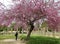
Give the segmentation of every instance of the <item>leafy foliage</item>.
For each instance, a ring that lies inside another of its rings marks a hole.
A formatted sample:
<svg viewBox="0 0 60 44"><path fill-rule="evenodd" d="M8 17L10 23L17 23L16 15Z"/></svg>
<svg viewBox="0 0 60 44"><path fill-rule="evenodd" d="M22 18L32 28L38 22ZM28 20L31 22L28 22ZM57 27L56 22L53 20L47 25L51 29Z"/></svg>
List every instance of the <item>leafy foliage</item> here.
<svg viewBox="0 0 60 44"><path fill-rule="evenodd" d="M7 27L5 26L0 26L0 32L5 31L7 31Z"/></svg>
<svg viewBox="0 0 60 44"><path fill-rule="evenodd" d="M41 28L47 27L48 25L46 21L45 21L41 24Z"/></svg>

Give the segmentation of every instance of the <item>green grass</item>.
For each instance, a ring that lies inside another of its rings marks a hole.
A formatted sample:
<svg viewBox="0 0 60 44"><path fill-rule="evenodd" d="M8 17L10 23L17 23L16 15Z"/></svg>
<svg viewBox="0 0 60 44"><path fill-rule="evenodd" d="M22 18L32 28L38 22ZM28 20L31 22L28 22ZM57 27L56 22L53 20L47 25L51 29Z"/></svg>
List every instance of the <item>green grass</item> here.
<svg viewBox="0 0 60 44"><path fill-rule="evenodd" d="M27 44L58 44L58 40L54 38L42 37L31 37Z"/></svg>
<svg viewBox="0 0 60 44"><path fill-rule="evenodd" d="M60 39L48 37L38 36L31 36L29 40L28 40L26 44L60 44ZM22 36L20 37L25 39L26 36Z"/></svg>
<svg viewBox="0 0 60 44"><path fill-rule="evenodd" d="M4 35L0 35L0 40L7 39L12 39L16 37L12 34L2 34Z"/></svg>
<svg viewBox="0 0 60 44"><path fill-rule="evenodd" d="M31 35L30 39L25 43L28 44L60 44L60 39L56 38L49 37L39 36L35 35ZM5 39L15 39L15 38L14 34L2 34L4 35L0 35L0 40ZM20 33L19 38L20 40L21 38L24 39L26 38L26 34L22 34L22 36Z"/></svg>
<svg viewBox="0 0 60 44"><path fill-rule="evenodd" d="M15 39L15 34L0 34L0 40L7 39ZM18 39L22 38L20 36L27 35L25 34L19 34Z"/></svg>

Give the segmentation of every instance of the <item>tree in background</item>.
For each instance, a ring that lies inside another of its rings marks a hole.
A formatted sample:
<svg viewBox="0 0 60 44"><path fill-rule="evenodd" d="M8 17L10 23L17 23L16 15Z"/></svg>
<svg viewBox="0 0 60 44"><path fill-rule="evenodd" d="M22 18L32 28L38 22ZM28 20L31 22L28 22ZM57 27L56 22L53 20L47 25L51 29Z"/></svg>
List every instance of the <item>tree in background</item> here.
<svg viewBox="0 0 60 44"><path fill-rule="evenodd" d="M18 30L21 35L22 32L22 27L19 27Z"/></svg>

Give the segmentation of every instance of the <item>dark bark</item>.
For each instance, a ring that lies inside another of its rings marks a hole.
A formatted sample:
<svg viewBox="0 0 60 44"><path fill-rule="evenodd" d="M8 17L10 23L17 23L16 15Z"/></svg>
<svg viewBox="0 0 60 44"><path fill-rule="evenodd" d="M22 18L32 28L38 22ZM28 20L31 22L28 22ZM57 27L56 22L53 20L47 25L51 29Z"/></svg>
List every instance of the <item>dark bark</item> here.
<svg viewBox="0 0 60 44"><path fill-rule="evenodd" d="M19 28L19 32L21 35L22 31L22 27Z"/></svg>
<svg viewBox="0 0 60 44"><path fill-rule="evenodd" d="M30 21L29 23L30 27L29 31L27 35L26 39L27 41L30 37L32 30L33 32L34 26L34 22Z"/></svg>

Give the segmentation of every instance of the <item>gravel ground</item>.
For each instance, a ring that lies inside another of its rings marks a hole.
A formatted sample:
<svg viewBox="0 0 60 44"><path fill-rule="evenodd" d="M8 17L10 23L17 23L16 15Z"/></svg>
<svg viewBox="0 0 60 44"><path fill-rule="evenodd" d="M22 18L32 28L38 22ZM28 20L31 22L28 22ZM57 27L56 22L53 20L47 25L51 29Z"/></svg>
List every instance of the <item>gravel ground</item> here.
<svg viewBox="0 0 60 44"><path fill-rule="evenodd" d="M21 41L22 40L17 40L17 41L14 39L7 39L3 40L0 40L0 44L26 44Z"/></svg>

